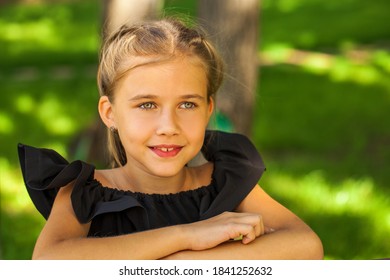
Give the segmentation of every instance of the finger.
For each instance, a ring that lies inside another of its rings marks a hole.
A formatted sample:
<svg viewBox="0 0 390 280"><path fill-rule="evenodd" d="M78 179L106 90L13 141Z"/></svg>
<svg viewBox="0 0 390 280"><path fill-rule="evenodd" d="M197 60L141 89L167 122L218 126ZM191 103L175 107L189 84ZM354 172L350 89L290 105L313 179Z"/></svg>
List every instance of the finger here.
<svg viewBox="0 0 390 280"><path fill-rule="evenodd" d="M261 215L255 214L251 217L252 221L252 223L254 230L256 238L257 237L264 234L265 230L263 220Z"/></svg>
<svg viewBox="0 0 390 280"><path fill-rule="evenodd" d="M265 230L263 220L261 215L252 213L229 213L230 215L230 220L237 224L245 224L253 227L255 237L257 237L264 234Z"/></svg>
<svg viewBox="0 0 390 280"><path fill-rule="evenodd" d="M259 236L264 234L265 230L264 225L262 221L262 219L258 226L259 227L256 237L260 237Z"/></svg>
<svg viewBox="0 0 390 280"><path fill-rule="evenodd" d="M241 241L243 239L243 235L241 233L240 235L230 240L235 241Z"/></svg>
<svg viewBox="0 0 390 280"><path fill-rule="evenodd" d="M243 235L242 242L243 244L247 244L253 241L254 239L255 241L256 236L254 230L251 231L247 233L249 234Z"/></svg>
<svg viewBox="0 0 390 280"><path fill-rule="evenodd" d="M250 225L244 225L241 227L242 241L240 241L244 244L247 244L253 241L257 237L256 234L255 227L254 227Z"/></svg>

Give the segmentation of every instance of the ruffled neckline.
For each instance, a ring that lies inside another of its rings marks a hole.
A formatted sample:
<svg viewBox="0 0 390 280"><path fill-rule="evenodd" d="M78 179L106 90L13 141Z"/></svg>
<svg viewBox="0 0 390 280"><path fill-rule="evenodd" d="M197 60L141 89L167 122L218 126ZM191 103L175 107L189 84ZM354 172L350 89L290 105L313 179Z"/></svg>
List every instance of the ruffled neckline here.
<svg viewBox="0 0 390 280"><path fill-rule="evenodd" d="M106 192L113 193L121 195L128 195L137 198L144 198L146 197L159 199L168 198L176 198L182 196L190 196L194 193L203 193L208 191L208 189L213 188L215 179L212 177L211 181L209 185L201 186L194 189L192 189L180 191L176 193L151 193L137 192L129 190L125 190L107 186L102 184L98 179L94 178L91 181L96 183L99 188Z"/></svg>
<svg viewBox="0 0 390 280"><path fill-rule="evenodd" d="M28 192L38 211L47 219L51 211L54 201L59 189L73 182L73 190L71 195L72 205L78 220L82 223L87 223L101 214L110 213L131 212L136 214L128 214L132 220L137 220L138 228L144 228L141 217L147 217L145 206L140 203L141 199L149 201L155 199L168 205L172 202L186 204L185 200L197 201L200 205L194 207L200 211L197 215L199 219L206 219L226 211L233 211L258 182L265 169L263 162L255 147L248 138L242 135L217 131L207 131L202 149L205 159L214 163L211 184L191 190L168 194L154 194L140 193L117 189L103 185L94 178L95 166L79 160L70 163L55 151L49 149L37 148L21 144L18 147L19 158L23 176Z"/></svg>

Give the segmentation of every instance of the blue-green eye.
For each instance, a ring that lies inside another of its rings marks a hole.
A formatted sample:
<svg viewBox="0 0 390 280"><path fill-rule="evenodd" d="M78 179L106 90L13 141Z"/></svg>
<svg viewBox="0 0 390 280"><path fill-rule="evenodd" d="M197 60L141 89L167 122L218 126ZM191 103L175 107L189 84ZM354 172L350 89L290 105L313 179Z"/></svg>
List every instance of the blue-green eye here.
<svg viewBox="0 0 390 280"><path fill-rule="evenodd" d="M192 109L196 107L196 104L192 102L183 102L180 106L181 109Z"/></svg>
<svg viewBox="0 0 390 280"><path fill-rule="evenodd" d="M154 103L150 102L147 102L142 104L138 107L145 110L148 110L156 108L156 105Z"/></svg>

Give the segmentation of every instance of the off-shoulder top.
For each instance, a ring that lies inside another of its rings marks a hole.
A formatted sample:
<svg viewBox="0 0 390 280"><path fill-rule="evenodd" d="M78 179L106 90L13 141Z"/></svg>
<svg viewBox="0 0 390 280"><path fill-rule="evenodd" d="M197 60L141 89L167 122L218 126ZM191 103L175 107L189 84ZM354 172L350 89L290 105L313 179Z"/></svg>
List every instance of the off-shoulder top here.
<svg viewBox="0 0 390 280"><path fill-rule="evenodd" d="M33 147L26 145L18 144L18 152L23 178L29 194L38 211L47 219L51 211L56 195L60 188L74 181L74 185L71 197L72 205L76 216L80 223L91 223L88 236L113 236L178 224L184 224L206 219L227 211L233 211L248 194L258 182L265 169L262 159L254 146L247 137L239 134L216 131L207 131L202 149L202 153L207 160L214 163L211 184L192 190L169 194L147 194L120 190L104 186L94 178L95 166L79 160L70 163L54 150Z"/></svg>

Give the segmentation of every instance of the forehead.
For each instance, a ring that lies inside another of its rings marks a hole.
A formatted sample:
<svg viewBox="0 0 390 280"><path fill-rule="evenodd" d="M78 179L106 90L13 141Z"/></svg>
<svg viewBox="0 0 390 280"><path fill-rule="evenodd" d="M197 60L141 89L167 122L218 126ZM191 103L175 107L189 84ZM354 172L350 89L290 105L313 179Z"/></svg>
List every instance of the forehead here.
<svg viewBox="0 0 390 280"><path fill-rule="evenodd" d="M193 55L188 55L177 53L162 55L156 55L134 56L130 56L126 59L123 60L121 64L118 68L118 74L123 73L122 76L128 74L134 69L144 66L157 66L163 64L177 63L181 63L199 67L202 67L205 72L207 71L206 63L201 59L197 56Z"/></svg>
<svg viewBox="0 0 390 280"><path fill-rule="evenodd" d="M138 64L127 71L118 84L117 90L125 89L128 93L138 91L153 93L160 91L173 93L178 92L185 92L189 93L191 91L202 93L202 95L207 93L207 75L203 65L198 59L195 59L185 56L169 59L157 59L143 58L137 60Z"/></svg>

